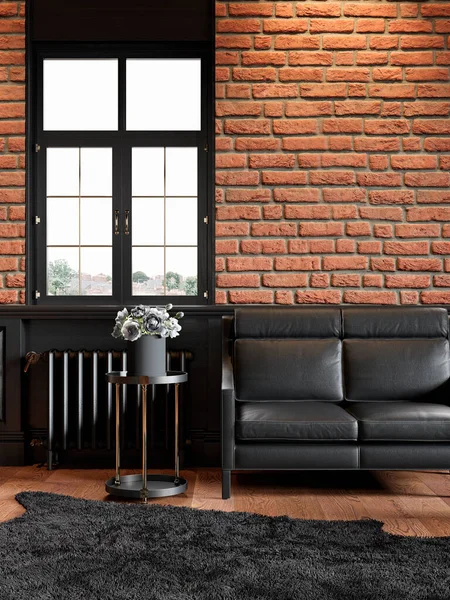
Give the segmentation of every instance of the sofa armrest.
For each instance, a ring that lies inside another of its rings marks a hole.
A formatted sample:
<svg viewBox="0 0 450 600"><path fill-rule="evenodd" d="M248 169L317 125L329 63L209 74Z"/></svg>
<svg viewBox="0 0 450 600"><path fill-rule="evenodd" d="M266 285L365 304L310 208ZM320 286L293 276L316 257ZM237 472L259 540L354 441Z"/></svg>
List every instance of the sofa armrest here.
<svg viewBox="0 0 450 600"><path fill-rule="evenodd" d="M222 376L221 399L221 435L222 469L230 470L234 468L235 425L235 397L233 373L233 369L231 355L231 330L233 319L229 317L223 317L222 322L223 326L222 331Z"/></svg>

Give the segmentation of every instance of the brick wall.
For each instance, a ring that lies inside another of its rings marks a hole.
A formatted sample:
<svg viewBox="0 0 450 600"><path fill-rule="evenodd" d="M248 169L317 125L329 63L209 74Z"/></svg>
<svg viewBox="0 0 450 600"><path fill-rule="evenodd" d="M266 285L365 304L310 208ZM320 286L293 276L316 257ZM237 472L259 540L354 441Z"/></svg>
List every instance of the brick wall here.
<svg viewBox="0 0 450 600"><path fill-rule="evenodd" d="M24 2L0 2L0 304L24 302L24 292L25 278L24 274L25 230L25 193L24 189L25 179L25 157L24 153L25 111L25 69Z"/></svg>
<svg viewBox="0 0 450 600"><path fill-rule="evenodd" d="M409 3L385 1L375 3L323 1L319 2L218 2L217 7L217 123L216 127L217 241L217 303L338 303L427 304L450 303L450 95L449 68L450 2Z"/></svg>

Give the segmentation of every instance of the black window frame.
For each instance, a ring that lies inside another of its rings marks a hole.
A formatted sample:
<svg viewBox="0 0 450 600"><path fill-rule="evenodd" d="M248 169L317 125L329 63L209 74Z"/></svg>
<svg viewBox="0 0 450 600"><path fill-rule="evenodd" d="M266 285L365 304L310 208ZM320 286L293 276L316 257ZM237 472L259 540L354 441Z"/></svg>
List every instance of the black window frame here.
<svg viewBox="0 0 450 600"><path fill-rule="evenodd" d="M214 303L214 126L214 64L211 44L205 42L191 43L84 43L34 42L28 59L27 182L27 303L47 305L100 305L161 304L169 302L180 305L203 305ZM131 210L131 147L164 146L198 146L198 296L133 296L131 276L131 235L124 236L124 210ZM113 231L113 210L120 206L120 236L113 236L113 288L111 296L47 296L46 231L45 223L46 203L46 148L51 147L91 147L113 147L113 209L111 216L111 231ZM43 65L46 58L99 59L117 58L119 62L119 122L117 131L43 131ZM201 81L201 131L126 131L126 60L134 58L198 58L202 60ZM40 216L40 224L35 223L35 216Z"/></svg>

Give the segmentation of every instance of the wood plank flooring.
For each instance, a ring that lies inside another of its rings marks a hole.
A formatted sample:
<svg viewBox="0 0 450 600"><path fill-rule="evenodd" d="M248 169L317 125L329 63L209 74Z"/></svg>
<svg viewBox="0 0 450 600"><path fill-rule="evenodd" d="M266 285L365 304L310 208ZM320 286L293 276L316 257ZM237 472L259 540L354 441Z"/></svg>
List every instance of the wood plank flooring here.
<svg viewBox="0 0 450 600"><path fill-rule="evenodd" d="M233 475L231 500L221 500L221 473L219 469L194 469L182 471L188 482L188 492L176 497L149 501L178 506L229 511L247 511L273 516L284 515L304 519L346 520L372 518L383 522L385 530L397 535L416 536L450 536L450 472L406 472L402 471L364 472L309 472L243 473ZM0 467L0 521L5 521L23 514L23 509L15 500L15 495L22 491L42 491L95 500L118 501L108 497L104 489L104 481L112 475L112 470L88 470L60 468L51 472L39 466L23 467ZM124 471L124 475L137 471Z"/></svg>

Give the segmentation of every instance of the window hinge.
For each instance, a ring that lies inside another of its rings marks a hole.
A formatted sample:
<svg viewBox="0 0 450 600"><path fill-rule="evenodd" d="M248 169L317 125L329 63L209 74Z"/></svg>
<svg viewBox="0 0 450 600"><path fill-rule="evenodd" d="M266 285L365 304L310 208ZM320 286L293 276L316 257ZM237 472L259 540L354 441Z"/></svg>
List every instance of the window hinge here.
<svg viewBox="0 0 450 600"><path fill-rule="evenodd" d="M41 296L40 292L37 290L34 292L34 296L36 300L40 298Z"/></svg>
<svg viewBox="0 0 450 600"><path fill-rule="evenodd" d="M208 142L205 142L204 149L205 152L209 152L209 147Z"/></svg>
<svg viewBox="0 0 450 600"><path fill-rule="evenodd" d="M39 144L35 144L34 146L34 150L37 154L41 149L41 148Z"/></svg>
<svg viewBox="0 0 450 600"><path fill-rule="evenodd" d="M208 291L204 291L203 295L204 297L204 298L208 299L209 297L209 293Z"/></svg>
<svg viewBox="0 0 450 600"><path fill-rule="evenodd" d="M41 221L40 217L36 215L35 218L35 224L37 225L41 223Z"/></svg>
<svg viewBox="0 0 450 600"><path fill-rule="evenodd" d="M207 216L205 216L203 220L204 223L208 225L209 223L209 217Z"/></svg>

